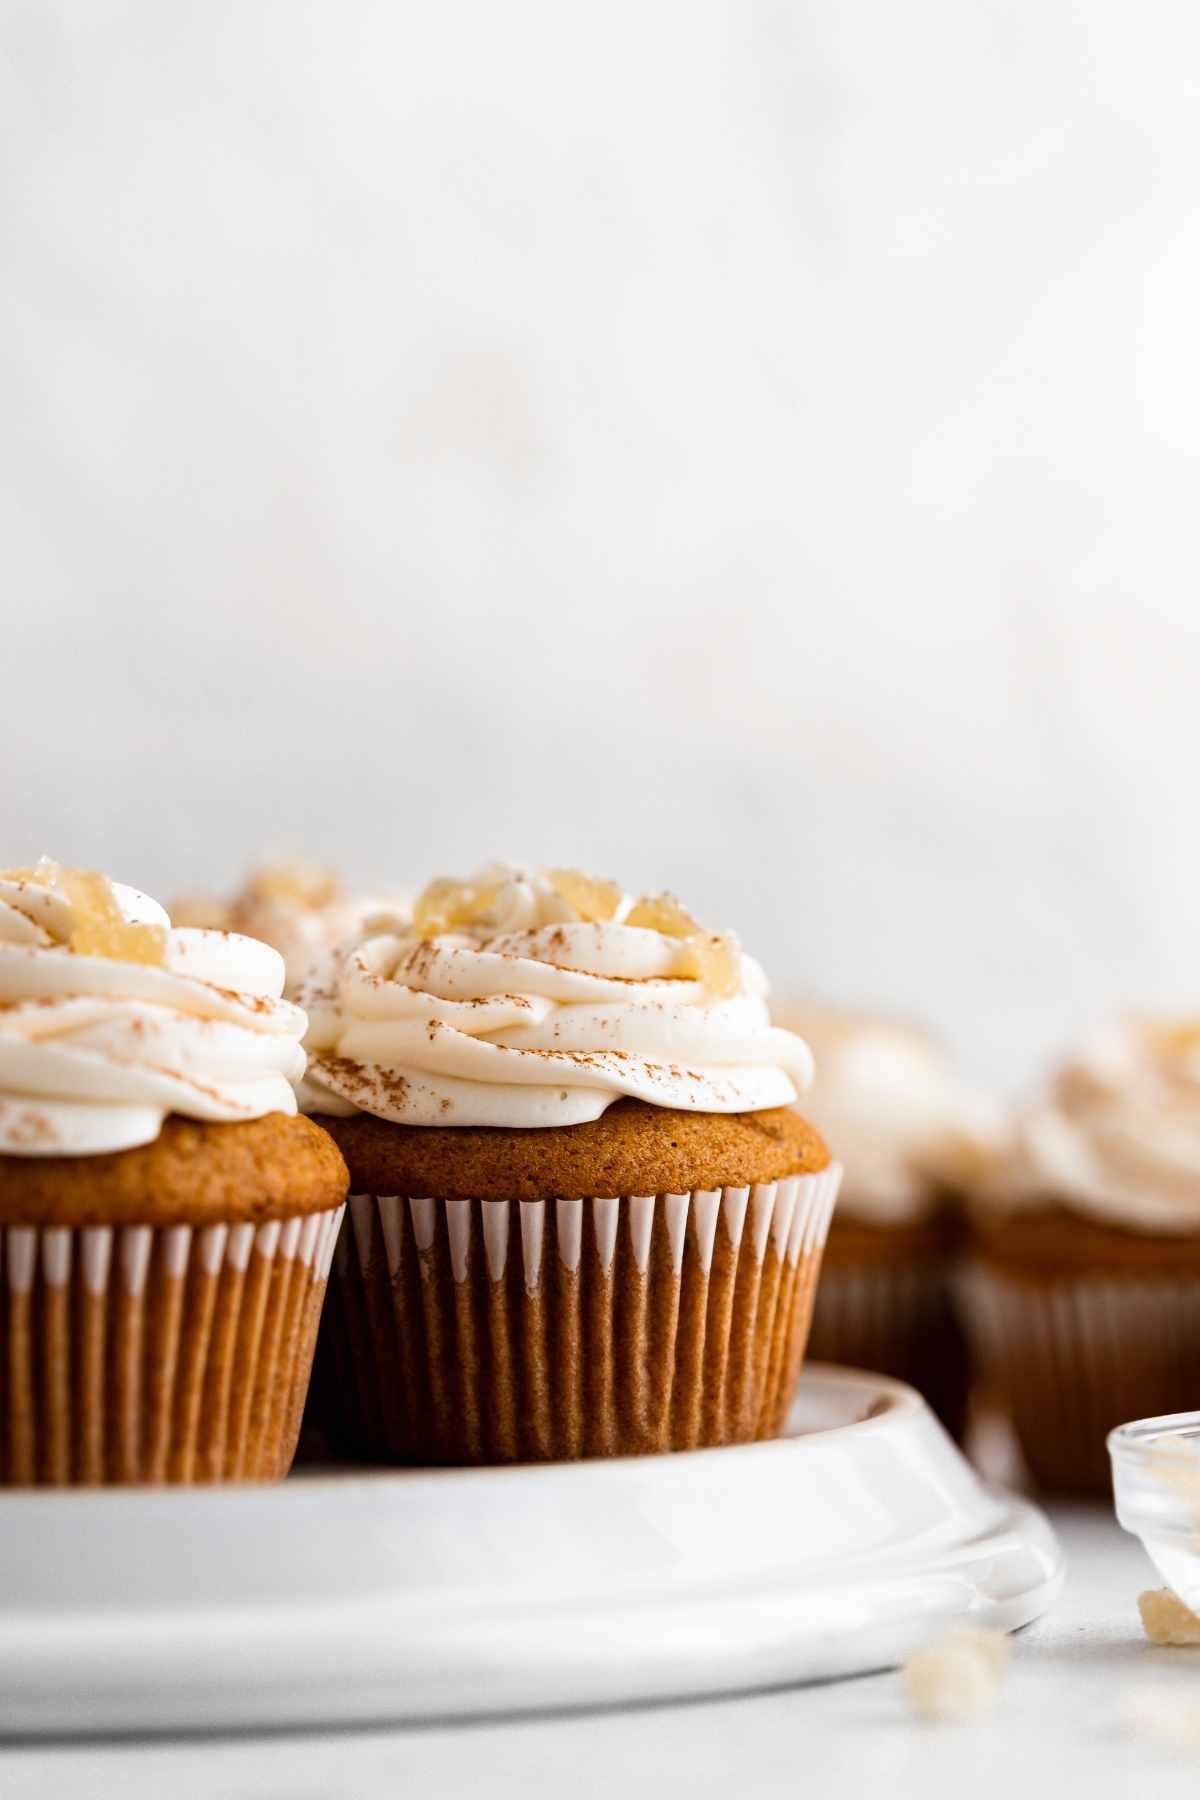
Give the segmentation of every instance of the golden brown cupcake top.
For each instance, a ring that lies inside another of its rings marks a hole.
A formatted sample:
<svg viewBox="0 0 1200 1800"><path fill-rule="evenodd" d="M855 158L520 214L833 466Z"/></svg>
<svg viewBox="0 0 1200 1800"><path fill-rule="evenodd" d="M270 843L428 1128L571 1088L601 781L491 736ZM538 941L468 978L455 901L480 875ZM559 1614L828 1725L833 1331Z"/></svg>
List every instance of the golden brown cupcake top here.
<svg viewBox="0 0 1200 1800"><path fill-rule="evenodd" d="M816 1130L791 1108L719 1115L696 1114L624 1099L611 1106L599 1119L570 1126L517 1131L486 1127L435 1128L385 1123L369 1115L318 1118L339 1144L350 1168L352 1190L384 1195L447 1199L518 1200L582 1199L694 1191L769 1182L826 1168L830 1153Z"/></svg>
<svg viewBox="0 0 1200 1800"><path fill-rule="evenodd" d="M259 1222L303 1215L335 1207L345 1199L348 1182L344 1160L330 1136L307 1118L274 1113L246 1123L214 1124L170 1116L152 1143L114 1153L89 1156L84 1163L73 1157L26 1158L0 1155L0 1224L34 1226L207 1225L222 1222Z"/></svg>

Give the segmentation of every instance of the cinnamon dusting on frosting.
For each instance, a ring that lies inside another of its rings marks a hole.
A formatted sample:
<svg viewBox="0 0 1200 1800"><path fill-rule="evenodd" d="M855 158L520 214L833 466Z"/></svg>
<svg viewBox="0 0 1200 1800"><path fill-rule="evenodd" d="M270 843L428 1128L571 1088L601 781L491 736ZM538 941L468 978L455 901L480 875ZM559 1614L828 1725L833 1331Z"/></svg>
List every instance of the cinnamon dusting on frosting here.
<svg viewBox="0 0 1200 1800"><path fill-rule="evenodd" d="M788 1105L807 1084L812 1062L803 1043L769 1024L762 974L730 935L702 931L679 902L664 894L635 901L609 883L561 869L540 873L495 864L467 881L438 880L417 897L411 922L377 919L361 941L329 959L300 991L311 1016L304 1103L313 1111L366 1109L396 1123L490 1125L523 1128L573 1124L595 1118L623 1094L662 1106L721 1113ZM382 1070L406 1079L403 1089L386 1092L380 1080Z"/></svg>
<svg viewBox="0 0 1200 1800"><path fill-rule="evenodd" d="M44 857L33 870L0 871L0 882L13 883L21 892L53 894L63 901L57 933L36 912L17 905L14 909L36 926L49 941L77 954L99 956L119 961L161 966L165 960L166 930L162 925L126 919L111 881L99 871L66 866Z"/></svg>
<svg viewBox="0 0 1200 1800"><path fill-rule="evenodd" d="M279 998L284 973L280 957L265 945L210 931L172 931L168 916L154 901L95 872L74 870L46 861L33 871L0 876L0 1157L101 1155L151 1142L171 1111L222 1124L295 1111L294 1081L302 1075L304 1014Z"/></svg>

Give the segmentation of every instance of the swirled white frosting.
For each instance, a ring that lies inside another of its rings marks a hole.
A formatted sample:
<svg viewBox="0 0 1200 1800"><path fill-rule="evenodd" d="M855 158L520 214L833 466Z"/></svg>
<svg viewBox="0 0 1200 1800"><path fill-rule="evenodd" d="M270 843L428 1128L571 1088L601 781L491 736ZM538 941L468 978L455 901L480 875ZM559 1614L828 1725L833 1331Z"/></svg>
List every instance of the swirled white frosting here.
<svg viewBox="0 0 1200 1800"><path fill-rule="evenodd" d="M168 1112L208 1121L235 1121L297 1111L293 1083L303 1075L305 1015L281 997L285 967L277 951L251 939L208 930L171 928L167 913L154 900L114 882L109 889L125 921L162 929L161 956L157 962L124 961L115 955L82 953L71 946L78 922L70 898L51 880L0 878L0 1155L91 1155L133 1147L156 1139Z"/></svg>
<svg viewBox="0 0 1200 1800"><path fill-rule="evenodd" d="M728 955L719 987L695 973L696 959L678 935L625 921L632 907L628 895L616 899L609 918L589 919L542 874L505 867L483 871L472 886L489 894L485 913L458 928L419 937L407 922L374 930L300 991L310 1015L310 1065L302 1102L311 1112L368 1113L393 1122L431 1126L548 1127L592 1121L623 1095L665 1107L720 1113L764 1109L792 1103L811 1078L811 1055L802 1040L770 1025L761 970L729 940L718 940Z"/></svg>
<svg viewBox="0 0 1200 1800"><path fill-rule="evenodd" d="M171 903L171 914L177 925L201 927L246 935L275 947L283 957L286 971L284 992L291 996L312 967L340 945L360 935L366 921L376 913L402 914L410 900L402 891L347 891L334 873L302 863L264 863L250 873L241 887L229 897L202 891L182 893Z"/></svg>
<svg viewBox="0 0 1200 1800"><path fill-rule="evenodd" d="M816 1071L804 1110L833 1145L845 1167L841 1212L871 1224L909 1224L927 1215L951 1192L967 1192L986 1176L1004 1141L1004 1112L998 1101L961 1081L938 1043L920 1030L888 1019L841 1010L792 1008L781 1015L805 1037L814 1052Z"/></svg>
<svg viewBox="0 0 1200 1800"><path fill-rule="evenodd" d="M1029 1104L1019 1116L1015 1178L1001 1199L1012 1207L1054 1201L1096 1221L1151 1233L1190 1233L1200 1228L1200 1021L1136 1017L1113 1022L1075 1052L1055 1076L1046 1094Z"/></svg>

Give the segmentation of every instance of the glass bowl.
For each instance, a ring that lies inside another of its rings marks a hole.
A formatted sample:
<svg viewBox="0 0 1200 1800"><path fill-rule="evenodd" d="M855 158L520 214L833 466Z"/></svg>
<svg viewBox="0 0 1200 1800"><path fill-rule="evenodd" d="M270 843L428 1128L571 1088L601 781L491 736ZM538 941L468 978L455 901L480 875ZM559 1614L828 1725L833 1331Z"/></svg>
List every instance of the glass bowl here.
<svg viewBox="0 0 1200 1800"><path fill-rule="evenodd" d="M1165 1582L1190 1609L1200 1613L1200 1412L1187 1412L1145 1419L1121 1425L1107 1439L1113 1470L1116 1515L1122 1527L1139 1538Z"/></svg>

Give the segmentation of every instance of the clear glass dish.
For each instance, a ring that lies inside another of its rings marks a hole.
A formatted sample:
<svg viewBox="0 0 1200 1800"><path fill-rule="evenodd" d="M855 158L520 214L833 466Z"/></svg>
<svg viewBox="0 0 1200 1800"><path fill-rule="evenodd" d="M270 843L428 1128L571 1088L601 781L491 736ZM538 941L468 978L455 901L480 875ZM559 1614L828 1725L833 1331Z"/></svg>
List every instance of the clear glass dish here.
<svg viewBox="0 0 1200 1800"><path fill-rule="evenodd" d="M1188 1412L1129 1422L1110 1433L1107 1442L1112 1462L1116 1513L1122 1528L1139 1537L1164 1581L1193 1611L1200 1612L1200 1412Z"/></svg>

